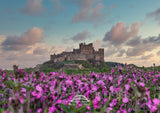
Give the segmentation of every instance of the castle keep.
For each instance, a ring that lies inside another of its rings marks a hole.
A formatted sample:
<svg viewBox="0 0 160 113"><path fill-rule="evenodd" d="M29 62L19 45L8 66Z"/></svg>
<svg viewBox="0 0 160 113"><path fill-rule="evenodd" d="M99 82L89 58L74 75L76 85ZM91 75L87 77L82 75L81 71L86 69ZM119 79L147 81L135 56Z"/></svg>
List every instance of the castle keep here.
<svg viewBox="0 0 160 113"><path fill-rule="evenodd" d="M97 51L94 50L93 43L91 43L87 45L84 43L80 43L79 45L79 49L73 49L73 51L71 52L62 52L61 54L57 54L56 56L56 54L52 55L50 55L50 60L54 60L54 62L61 61L65 61L80 60L84 60L93 61L93 60L95 61L104 62L104 50L103 48L99 48L99 50Z"/></svg>

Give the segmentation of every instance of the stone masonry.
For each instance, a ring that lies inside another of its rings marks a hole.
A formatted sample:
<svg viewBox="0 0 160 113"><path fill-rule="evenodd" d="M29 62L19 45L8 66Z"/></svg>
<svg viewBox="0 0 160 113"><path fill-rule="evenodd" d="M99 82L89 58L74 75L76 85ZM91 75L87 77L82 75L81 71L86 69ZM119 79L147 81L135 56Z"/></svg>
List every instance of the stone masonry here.
<svg viewBox="0 0 160 113"><path fill-rule="evenodd" d="M73 51L71 52L63 52L59 54L55 55L57 54L50 55L50 60L54 60L54 62L61 61L68 61L79 60L83 60L87 61L88 59L88 61L92 60L102 62L104 62L104 50L103 48L99 48L99 50L97 51L94 50L93 43L91 43L87 45L84 43L80 43L79 45L79 49L73 49Z"/></svg>

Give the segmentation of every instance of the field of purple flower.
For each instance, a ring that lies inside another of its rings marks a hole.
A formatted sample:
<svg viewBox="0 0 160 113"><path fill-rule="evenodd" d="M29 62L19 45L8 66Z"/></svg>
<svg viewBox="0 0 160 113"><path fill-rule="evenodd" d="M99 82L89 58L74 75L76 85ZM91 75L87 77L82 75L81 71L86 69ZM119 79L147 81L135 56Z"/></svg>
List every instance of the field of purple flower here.
<svg viewBox="0 0 160 113"><path fill-rule="evenodd" d="M76 74L68 75L60 70L57 72L51 72L46 74L39 71L28 73L24 72L24 70L20 69L16 66L14 66L14 72L7 72L4 70L0 70L0 113L146 113L150 112L159 113L160 109L160 72L152 71L145 71L129 66L125 65L123 68L119 66L117 68L113 68L110 73L99 73L91 72L87 75L82 75ZM75 102L72 101L76 95L83 95L89 102L87 103L78 98L77 98Z"/></svg>

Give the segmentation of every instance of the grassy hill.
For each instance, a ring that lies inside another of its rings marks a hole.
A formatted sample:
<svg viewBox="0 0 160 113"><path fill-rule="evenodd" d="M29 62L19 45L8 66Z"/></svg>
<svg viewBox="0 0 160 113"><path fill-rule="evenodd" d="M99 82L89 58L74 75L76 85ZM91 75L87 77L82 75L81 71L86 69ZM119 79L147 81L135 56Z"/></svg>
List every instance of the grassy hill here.
<svg viewBox="0 0 160 113"><path fill-rule="evenodd" d="M44 63L37 66L36 67L41 69L45 68L60 69L66 64L80 64L85 68L109 68L117 66L119 63L123 68L124 64L115 62L101 62L100 64L92 63L88 62L90 61L80 61L76 60L78 61L74 60L76 61L64 61L60 62L48 61L44 62Z"/></svg>
<svg viewBox="0 0 160 113"><path fill-rule="evenodd" d="M123 68L124 64L116 62L105 62L102 64L96 67L97 66L92 66L90 63L82 61L67 61L59 62L47 61L42 64L38 65L39 69L43 72L45 73L57 71L58 72L61 68L62 70L62 71L70 75L71 74L89 74L91 72L101 73L105 72L106 73L110 73L112 68L116 67L118 64L122 66ZM77 64L82 64L86 66L85 68L81 69L63 69L62 67L66 64L74 64L72 63ZM160 71L160 66L150 67L139 67L133 64L128 64L128 66L129 66L141 69L145 71L146 72L151 70ZM24 72L29 72L37 70L36 68L28 68L24 69L26 71Z"/></svg>
<svg viewBox="0 0 160 113"><path fill-rule="evenodd" d="M124 64L115 62L103 62L98 65L92 64L90 62L86 61L67 61L57 62L51 61L47 61L42 64L37 65L35 68L27 68L25 69L27 72L34 71L38 69L39 69L43 72L47 73L48 72L59 71L57 70L61 69L66 73L69 74L88 74L90 72L98 72L96 73L103 72L101 73L106 72L110 72L110 71L112 67L116 67L119 63L122 66L124 66ZM83 66L85 68L81 69L62 69L63 67L66 64L79 64Z"/></svg>

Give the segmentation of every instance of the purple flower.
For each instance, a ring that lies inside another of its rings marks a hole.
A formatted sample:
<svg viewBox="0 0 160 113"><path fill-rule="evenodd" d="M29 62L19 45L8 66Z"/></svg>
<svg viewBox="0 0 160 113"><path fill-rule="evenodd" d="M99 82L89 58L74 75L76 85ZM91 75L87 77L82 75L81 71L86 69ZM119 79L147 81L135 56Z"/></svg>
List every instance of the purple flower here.
<svg viewBox="0 0 160 113"><path fill-rule="evenodd" d="M118 85L120 85L122 80L122 78L118 79Z"/></svg>
<svg viewBox="0 0 160 113"><path fill-rule="evenodd" d="M42 113L42 109L40 107L37 111L38 113Z"/></svg>
<svg viewBox="0 0 160 113"><path fill-rule="evenodd" d="M54 90L54 86L52 86L49 88L52 93Z"/></svg>
<svg viewBox="0 0 160 113"><path fill-rule="evenodd" d="M145 83L141 82L137 83L142 87L145 87Z"/></svg>
<svg viewBox="0 0 160 113"><path fill-rule="evenodd" d="M25 103L24 102L24 99L20 96L19 99L21 104Z"/></svg>
<svg viewBox="0 0 160 113"><path fill-rule="evenodd" d="M102 100L101 99L101 97L100 96L96 96L95 100L96 99L98 101Z"/></svg>
<svg viewBox="0 0 160 113"><path fill-rule="evenodd" d="M95 91L93 92L97 91L98 87L94 85L92 85L92 91Z"/></svg>
<svg viewBox="0 0 160 113"><path fill-rule="evenodd" d="M121 109L122 113L127 113L127 111L123 109L122 110Z"/></svg>
<svg viewBox="0 0 160 113"><path fill-rule="evenodd" d="M66 80L65 83L71 85L72 87L73 83L71 80L70 80Z"/></svg>
<svg viewBox="0 0 160 113"><path fill-rule="evenodd" d="M95 109L99 108L101 107L97 104L95 104L93 105Z"/></svg>
<svg viewBox="0 0 160 113"><path fill-rule="evenodd" d="M113 77L109 77L109 79L112 83L113 80Z"/></svg>
<svg viewBox="0 0 160 113"><path fill-rule="evenodd" d="M93 104L97 104L99 102L95 99L91 102L93 102Z"/></svg>
<svg viewBox="0 0 160 113"><path fill-rule="evenodd" d="M56 109L57 108L53 105L52 107L49 107L49 113L54 113L54 112Z"/></svg>
<svg viewBox="0 0 160 113"><path fill-rule="evenodd" d="M130 85L128 84L125 85L125 90L129 90L130 89Z"/></svg>
<svg viewBox="0 0 160 113"><path fill-rule="evenodd" d="M153 100L154 105L156 105L156 107L159 103L160 105L160 100L156 98L154 99Z"/></svg>
<svg viewBox="0 0 160 113"><path fill-rule="evenodd" d="M104 86L106 84L102 81L104 80L100 80L96 82L98 83L96 84Z"/></svg>
<svg viewBox="0 0 160 113"><path fill-rule="evenodd" d="M104 100L105 103L106 101L109 102L109 100L110 99L106 98Z"/></svg>
<svg viewBox="0 0 160 113"><path fill-rule="evenodd" d="M37 96L37 93L34 91L30 93L34 96Z"/></svg>
<svg viewBox="0 0 160 113"><path fill-rule="evenodd" d="M107 108L107 113L111 113L109 112L112 111L114 109L111 107L107 107L106 110Z"/></svg>
<svg viewBox="0 0 160 113"><path fill-rule="evenodd" d="M89 106L85 107L89 110L92 108Z"/></svg>
<svg viewBox="0 0 160 113"><path fill-rule="evenodd" d="M158 108L154 105L152 105L150 109L152 112L156 111Z"/></svg>
<svg viewBox="0 0 160 113"><path fill-rule="evenodd" d="M111 73L114 73L115 69L113 68L112 67Z"/></svg>
<svg viewBox="0 0 160 113"><path fill-rule="evenodd" d="M43 92L43 90L41 86L39 85L37 85L36 88L37 91L42 92Z"/></svg>
<svg viewBox="0 0 160 113"><path fill-rule="evenodd" d="M122 101L124 102L122 103L127 103L128 102L128 98L126 97L125 98L124 97Z"/></svg>
<svg viewBox="0 0 160 113"><path fill-rule="evenodd" d="M110 90L113 94L114 88L113 86L110 86Z"/></svg>

